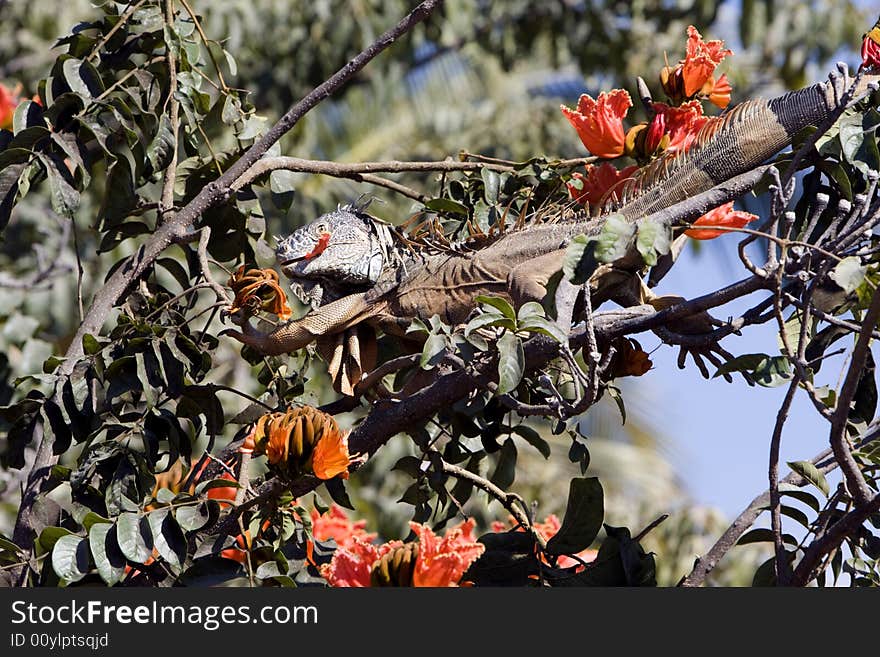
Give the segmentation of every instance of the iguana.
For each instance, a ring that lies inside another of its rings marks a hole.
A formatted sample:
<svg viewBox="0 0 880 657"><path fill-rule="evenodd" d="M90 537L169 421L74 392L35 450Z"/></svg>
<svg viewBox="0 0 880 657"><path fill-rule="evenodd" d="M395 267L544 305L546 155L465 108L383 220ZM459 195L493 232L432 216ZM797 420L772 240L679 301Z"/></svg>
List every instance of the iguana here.
<svg viewBox="0 0 880 657"><path fill-rule="evenodd" d="M749 100L708 121L686 153L662 157L642 169L598 209L597 216L533 225L507 233L480 249L407 250L393 229L369 216L358 206L344 206L301 228L277 244L277 262L299 296L313 305L311 313L263 334L244 321L241 332L229 329L226 333L266 354L290 353L316 341L331 366L337 388L351 395L352 386L372 364L371 348L358 348L357 331L362 331L363 345L374 344L363 332L376 328L401 336L414 317L426 321L435 314L448 324L460 323L473 311L477 295L502 296L517 304L530 300L542 301L548 279L561 268L565 248L574 235L597 235L609 213L617 213L632 223L755 168L787 146L807 126L821 124L838 105L842 87L833 80L813 85L769 100ZM644 264L631 260L600 269L591 280L594 307L609 298L633 304L631 282ZM868 72L861 77L860 93L880 75Z"/></svg>

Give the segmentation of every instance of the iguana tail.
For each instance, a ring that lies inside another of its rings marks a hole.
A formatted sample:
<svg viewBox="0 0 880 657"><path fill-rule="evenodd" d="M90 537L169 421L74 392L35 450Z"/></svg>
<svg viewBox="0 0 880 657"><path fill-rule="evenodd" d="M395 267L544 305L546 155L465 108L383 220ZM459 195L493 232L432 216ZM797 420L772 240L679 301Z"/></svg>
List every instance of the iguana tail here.
<svg viewBox="0 0 880 657"><path fill-rule="evenodd" d="M662 157L642 169L615 191L614 198L608 200L601 214L616 212L634 220L675 204L756 167L790 144L795 135L808 126L820 124L836 106L832 83L819 83L769 100L757 99L743 102L721 116L713 118L701 129L691 147L685 152ZM869 82L878 80L880 74L865 74L861 82L859 92L866 90Z"/></svg>

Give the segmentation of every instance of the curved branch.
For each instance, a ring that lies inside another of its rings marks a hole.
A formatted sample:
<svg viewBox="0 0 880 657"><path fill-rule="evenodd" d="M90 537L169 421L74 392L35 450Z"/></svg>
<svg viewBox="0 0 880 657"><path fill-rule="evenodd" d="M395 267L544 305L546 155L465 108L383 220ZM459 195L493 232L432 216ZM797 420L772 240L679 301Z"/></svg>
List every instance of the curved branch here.
<svg viewBox="0 0 880 657"><path fill-rule="evenodd" d="M346 163L306 159L294 157L278 156L259 160L244 174L233 183L232 190L238 190L264 175L276 170L284 170L343 178L353 178L364 174L417 172L426 173L434 172L477 171L485 169L501 172L509 172L514 170L513 166L502 164L474 162L460 162L451 160L437 161L397 161Z"/></svg>

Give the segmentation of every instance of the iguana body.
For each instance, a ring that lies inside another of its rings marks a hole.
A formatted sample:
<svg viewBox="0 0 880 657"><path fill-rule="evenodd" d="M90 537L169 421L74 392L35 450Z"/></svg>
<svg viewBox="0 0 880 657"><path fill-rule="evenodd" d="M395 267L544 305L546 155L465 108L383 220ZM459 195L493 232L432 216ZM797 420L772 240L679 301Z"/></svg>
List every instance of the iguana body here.
<svg viewBox="0 0 880 657"><path fill-rule="evenodd" d="M836 105L832 83L822 83L769 100L751 100L706 123L687 153L658 159L629 180L599 209L596 217L529 226L506 234L482 249L445 252L408 252L397 243L393 233L351 206L323 216L278 244L278 262L302 297L313 301L313 311L265 335L244 324L245 333L231 332L236 338L269 355L293 351L317 341L338 369L347 330L367 325L392 333L401 333L414 317L426 321L435 314L451 325L463 321L473 309L478 295L504 296L515 303L543 298L547 279L560 268L567 243L574 235L599 233L607 215L614 211L632 222L705 191L737 175L752 170L792 142L792 138L805 127L821 123ZM602 285L593 280L594 291L606 298L615 298L615 286L607 281L621 270L637 271L641 262L617 265L604 271ZM357 380L363 365L359 359L352 376Z"/></svg>

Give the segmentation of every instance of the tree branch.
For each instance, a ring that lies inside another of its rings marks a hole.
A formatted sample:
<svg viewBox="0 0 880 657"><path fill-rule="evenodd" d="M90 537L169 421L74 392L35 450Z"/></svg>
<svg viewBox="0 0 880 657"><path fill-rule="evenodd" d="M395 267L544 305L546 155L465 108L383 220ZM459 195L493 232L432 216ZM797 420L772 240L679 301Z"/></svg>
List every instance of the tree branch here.
<svg viewBox="0 0 880 657"><path fill-rule="evenodd" d="M765 491L753 499L703 557L698 558L691 572L679 581L679 586L690 587L702 586L706 578L738 540L754 523L763 511L767 509L770 501L769 491ZM826 449L810 460L822 474L826 474L839 467L831 449ZM803 488L811 482L795 472L792 472L779 482ZM859 445L864 445L876 439L880 433L880 424L874 423L859 441Z"/></svg>
<svg viewBox="0 0 880 657"><path fill-rule="evenodd" d="M855 345L846 377L839 393L831 420L829 440L836 459L840 464L848 490L858 508L869 503L873 494L851 453L849 442L846 436L846 429L853 399L864 370L873 329L880 319L880 290L875 290L870 307L865 315L857 341Z"/></svg>
<svg viewBox="0 0 880 657"><path fill-rule="evenodd" d="M155 260L175 240L187 234L206 210L229 200L233 195L232 184L250 169L278 140L295 126L301 118L322 101L329 97L351 79L373 59L416 25L425 20L444 0L425 0L397 24L324 82L291 107L277 123L239 158L224 174L204 187L198 195L172 218L160 226L146 242L114 272L101 290L96 294L88 311L71 342L59 371L62 377L69 376L78 360L83 354L82 339L84 335L98 333L117 302L128 288ZM26 551L32 549L34 538L30 509L48 478L50 469L57 461L57 456L53 454L53 440L43 435L39 441L34 463L30 472L13 534L15 542ZM60 395L61 384L56 386L55 396Z"/></svg>

